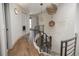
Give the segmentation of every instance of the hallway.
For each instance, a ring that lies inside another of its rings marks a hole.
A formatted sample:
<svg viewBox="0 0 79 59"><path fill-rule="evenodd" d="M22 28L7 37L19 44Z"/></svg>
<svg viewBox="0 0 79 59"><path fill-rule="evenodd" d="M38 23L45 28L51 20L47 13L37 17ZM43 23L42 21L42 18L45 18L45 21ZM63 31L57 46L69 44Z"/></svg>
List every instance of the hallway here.
<svg viewBox="0 0 79 59"><path fill-rule="evenodd" d="M79 16L79 4L75 3L0 3L0 52L2 56L8 55L7 53L9 49L12 49L15 45L15 44L18 40L20 38L25 35L26 35L26 36L30 42L31 43L35 44L35 47L34 48L41 52L45 52L45 55L49 55L49 54L53 56L57 56L59 55L60 57L61 50L60 52L61 48L60 49L61 45L61 41L63 41L71 39L76 36L75 35L75 34L79 35L79 25L78 27L79 21L78 22ZM76 48L76 54L74 55L79 56L79 48L78 44L79 40L79 36L77 36L77 42L76 46L75 50ZM17 49L19 47L18 45ZM42 40L39 39L41 38Z"/></svg>

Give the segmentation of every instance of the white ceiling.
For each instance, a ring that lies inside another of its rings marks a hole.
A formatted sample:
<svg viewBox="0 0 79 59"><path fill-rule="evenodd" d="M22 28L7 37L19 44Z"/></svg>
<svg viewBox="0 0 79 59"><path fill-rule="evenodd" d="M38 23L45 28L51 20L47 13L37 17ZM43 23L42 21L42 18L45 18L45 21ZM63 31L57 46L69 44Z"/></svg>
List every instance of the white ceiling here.
<svg viewBox="0 0 79 59"><path fill-rule="evenodd" d="M45 3L41 6L43 7L40 6L40 3L19 3L19 5L20 5L27 10L29 10L29 13L32 14L36 14L41 12L41 9L42 7L42 12L44 9L45 11L48 4L49 6L49 3Z"/></svg>

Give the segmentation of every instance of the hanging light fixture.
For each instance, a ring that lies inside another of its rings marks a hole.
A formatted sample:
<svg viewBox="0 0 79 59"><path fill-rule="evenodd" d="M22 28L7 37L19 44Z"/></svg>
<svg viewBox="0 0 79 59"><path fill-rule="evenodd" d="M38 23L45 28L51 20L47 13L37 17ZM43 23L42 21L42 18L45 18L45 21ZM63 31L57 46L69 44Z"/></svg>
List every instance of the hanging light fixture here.
<svg viewBox="0 0 79 59"><path fill-rule="evenodd" d="M52 4L48 5L46 9L48 14L50 15L54 15L56 13L57 9L57 8L56 4Z"/></svg>

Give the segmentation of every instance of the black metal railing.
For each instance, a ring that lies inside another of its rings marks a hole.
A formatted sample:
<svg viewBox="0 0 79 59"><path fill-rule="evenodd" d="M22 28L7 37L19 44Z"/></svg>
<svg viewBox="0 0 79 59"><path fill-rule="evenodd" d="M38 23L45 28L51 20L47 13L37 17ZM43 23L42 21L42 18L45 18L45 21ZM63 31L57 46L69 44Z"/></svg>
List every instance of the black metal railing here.
<svg viewBox="0 0 79 59"><path fill-rule="evenodd" d="M47 34L43 32L45 31L40 31L36 29L29 29L35 32L35 31L39 31L38 32L40 35L40 40L41 40L40 44L39 48L40 46L40 51L43 51L49 53L49 50L51 50L52 42L52 37L47 35Z"/></svg>
<svg viewBox="0 0 79 59"><path fill-rule="evenodd" d="M41 37L41 46L40 51L43 50L45 52L49 53L50 48L51 50L52 42L52 37L47 35L48 34L44 33L43 34Z"/></svg>
<svg viewBox="0 0 79 59"><path fill-rule="evenodd" d="M61 46L60 55L63 56L75 56L76 50L76 44L77 38L77 34L74 35L76 36L68 40L62 41L61 42ZM69 42L70 44L68 44ZM72 42L73 43L71 43L71 42Z"/></svg>

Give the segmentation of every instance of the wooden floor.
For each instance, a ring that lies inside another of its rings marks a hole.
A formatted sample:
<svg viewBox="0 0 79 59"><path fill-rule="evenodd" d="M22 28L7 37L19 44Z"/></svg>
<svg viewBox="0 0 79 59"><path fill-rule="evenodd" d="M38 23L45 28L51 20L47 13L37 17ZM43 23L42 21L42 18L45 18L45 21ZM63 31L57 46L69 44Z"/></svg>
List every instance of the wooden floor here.
<svg viewBox="0 0 79 59"><path fill-rule="evenodd" d="M22 36L22 37L18 39L16 43L14 44L13 48L8 50L8 55L11 56L39 56L39 54L37 50L35 48L32 43L31 44L25 36Z"/></svg>

